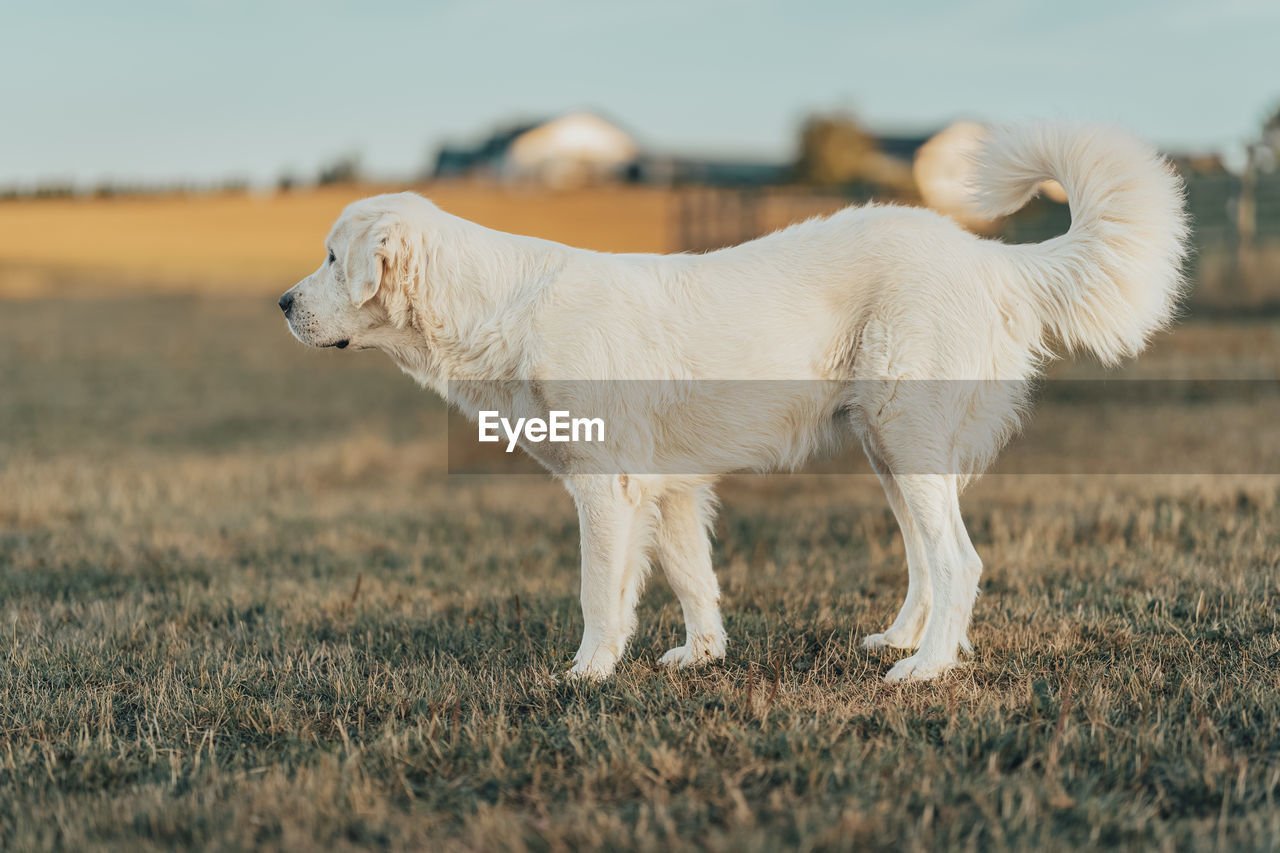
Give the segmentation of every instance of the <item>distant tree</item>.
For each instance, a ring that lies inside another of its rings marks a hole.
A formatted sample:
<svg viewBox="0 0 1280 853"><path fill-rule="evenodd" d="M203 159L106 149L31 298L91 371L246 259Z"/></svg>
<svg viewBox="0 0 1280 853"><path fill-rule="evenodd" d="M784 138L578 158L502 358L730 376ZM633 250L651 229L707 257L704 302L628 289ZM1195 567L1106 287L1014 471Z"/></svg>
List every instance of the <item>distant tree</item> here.
<svg viewBox="0 0 1280 853"><path fill-rule="evenodd" d="M1275 170L1280 163L1280 105L1279 104L1263 123L1259 140L1252 151L1254 165L1261 171L1268 172Z"/></svg>
<svg viewBox="0 0 1280 853"><path fill-rule="evenodd" d="M796 166L796 177L800 182L821 186L841 186L874 179L879 162L877 141L873 135L865 130L851 114L811 115L801 128L800 151Z"/></svg>
<svg viewBox="0 0 1280 853"><path fill-rule="evenodd" d="M37 184L33 193L34 197L43 199L52 198L68 198L74 196L74 187L72 183L68 181L48 181Z"/></svg>
<svg viewBox="0 0 1280 853"><path fill-rule="evenodd" d="M360 175L359 156L354 154L346 154L338 157L320 169L317 178L317 183L323 186L327 185L353 182L359 179Z"/></svg>
<svg viewBox="0 0 1280 853"><path fill-rule="evenodd" d="M849 113L810 116L801 128L800 151L794 169L795 181L819 187L839 187L843 192L856 198L881 198L913 203L920 199L912 175L911 162L883 151L876 136L867 130Z"/></svg>

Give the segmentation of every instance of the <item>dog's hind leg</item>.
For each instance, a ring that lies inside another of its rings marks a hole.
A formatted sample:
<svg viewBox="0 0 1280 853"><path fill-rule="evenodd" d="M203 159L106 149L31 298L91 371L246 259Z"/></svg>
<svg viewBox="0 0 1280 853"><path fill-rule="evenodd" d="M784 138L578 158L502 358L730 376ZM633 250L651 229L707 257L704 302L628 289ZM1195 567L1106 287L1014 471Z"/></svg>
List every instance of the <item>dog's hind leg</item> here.
<svg viewBox="0 0 1280 853"><path fill-rule="evenodd" d="M931 583L931 606L918 652L894 665L885 677L886 681L925 680L942 675L958 663L958 651L967 644L966 633L976 596L982 566L963 526L958 507L958 477L950 473L903 474L897 478L906 505L921 536Z"/></svg>
<svg viewBox="0 0 1280 853"><path fill-rule="evenodd" d="M718 604L719 589L712 565L708 528L714 511L714 496L709 485L665 494L659 501L659 517L656 541L658 558L681 605L686 625L685 645L669 650L659 661L665 666L681 668L723 658L727 644Z"/></svg>
<svg viewBox="0 0 1280 853"><path fill-rule="evenodd" d="M969 606L971 611L978 592L978 585L983 565L981 559L971 541L960 510L958 499L952 504L953 520L953 533L964 564L972 576L973 597ZM970 655L973 651L972 645L968 637L968 629L970 618L965 618L965 628L961 635L959 643L961 650Z"/></svg>
<svg viewBox="0 0 1280 853"><path fill-rule="evenodd" d="M931 589L921 539L894 475L870 443L864 440L864 449L872 467L882 485L904 540L908 573L908 588L904 602L892 624L882 633L868 635L862 642L863 647L870 650L878 650L886 647L914 649L919 645L930 609Z"/></svg>
<svg viewBox="0 0 1280 853"><path fill-rule="evenodd" d="M567 483L578 507L581 539L581 602L584 619L584 635L569 672L570 677L604 678L611 674L635 628L635 610L648 564L648 552L654 525L654 502L640 486L626 476L587 475L569 478Z"/></svg>

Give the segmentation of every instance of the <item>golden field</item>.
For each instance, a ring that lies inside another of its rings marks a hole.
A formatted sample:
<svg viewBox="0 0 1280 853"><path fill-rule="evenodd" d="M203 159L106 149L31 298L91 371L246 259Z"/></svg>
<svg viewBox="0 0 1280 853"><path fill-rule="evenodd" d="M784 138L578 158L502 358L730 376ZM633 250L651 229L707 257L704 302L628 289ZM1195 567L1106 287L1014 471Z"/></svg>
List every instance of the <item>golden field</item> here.
<svg viewBox="0 0 1280 853"><path fill-rule="evenodd" d="M549 194L470 184L438 184L403 186L360 185L259 194L241 192L0 202L0 298L128 290L201 290L215 285L219 291L271 292L302 278L321 263L327 230L347 203L374 193L409 189L422 193L448 211L499 230L532 235L601 251L656 252L671 250L672 193L660 189L617 187Z"/></svg>

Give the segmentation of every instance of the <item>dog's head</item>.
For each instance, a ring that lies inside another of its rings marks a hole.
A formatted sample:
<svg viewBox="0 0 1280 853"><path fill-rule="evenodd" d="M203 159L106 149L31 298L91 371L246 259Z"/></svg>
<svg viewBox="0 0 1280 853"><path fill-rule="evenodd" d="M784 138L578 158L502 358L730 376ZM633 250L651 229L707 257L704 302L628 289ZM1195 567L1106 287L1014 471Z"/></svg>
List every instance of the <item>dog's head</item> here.
<svg viewBox="0 0 1280 853"><path fill-rule="evenodd" d="M423 217L435 207L419 196L409 193L377 196L352 203L340 214L325 243L326 256L320 268L288 290L278 301L293 335L304 344L320 347L376 347L387 335L412 325L426 273L427 246Z"/></svg>

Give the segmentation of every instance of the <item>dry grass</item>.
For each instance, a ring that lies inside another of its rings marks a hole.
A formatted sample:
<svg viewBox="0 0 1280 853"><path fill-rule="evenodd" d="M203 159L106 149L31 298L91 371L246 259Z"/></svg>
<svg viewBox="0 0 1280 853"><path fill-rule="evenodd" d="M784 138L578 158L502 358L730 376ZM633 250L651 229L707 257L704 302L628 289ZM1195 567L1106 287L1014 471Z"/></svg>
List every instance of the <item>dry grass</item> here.
<svg viewBox="0 0 1280 853"><path fill-rule="evenodd" d="M52 293L117 292L122 289L271 292L283 289L312 271L323 258L323 239L345 204L376 192L409 189L421 192L451 212L496 229L542 237L604 251L669 251L671 193L643 187L620 187L551 194L466 184L436 184L410 187L361 185L261 195L237 193L184 196L127 197L114 199L59 199L0 203L0 297L33 297Z"/></svg>
<svg viewBox="0 0 1280 853"><path fill-rule="evenodd" d="M564 849L600 846L675 849L1181 848L1272 849L1280 842L1280 634L1277 623L1277 477L989 477L968 493L964 507L987 568L972 635L978 654L963 670L935 685L886 687L878 678L897 656L863 653L856 641L891 617L905 586L903 549L877 485L868 477L743 478L728 484L716 551L732 647L723 667L671 676L653 662L681 637L677 605L656 577L643 605L640 633L617 678L599 686L550 683L578 640L576 523L568 497L544 478L447 479L440 407L376 354L305 351L287 338L270 299L169 298L0 302L0 606L5 634L0 669L0 849ZM1276 325L1187 326L1141 363L1145 375L1173 375L1205 365L1255 377L1274 369ZM1076 429L1066 414L1087 404L1053 403L1042 415L1047 438ZM1273 452L1245 430L1241 454Z"/></svg>

